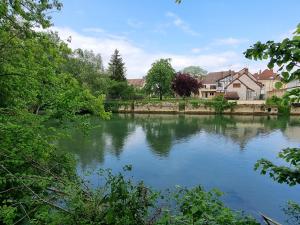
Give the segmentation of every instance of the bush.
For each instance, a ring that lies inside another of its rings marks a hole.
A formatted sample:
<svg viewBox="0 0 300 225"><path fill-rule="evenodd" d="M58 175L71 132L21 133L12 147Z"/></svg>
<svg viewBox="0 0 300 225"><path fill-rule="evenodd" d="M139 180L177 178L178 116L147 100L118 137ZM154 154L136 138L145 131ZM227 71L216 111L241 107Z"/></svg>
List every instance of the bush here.
<svg viewBox="0 0 300 225"><path fill-rule="evenodd" d="M134 88L131 86L126 83L128 82L120 82L112 81L112 83L110 87L109 86L108 95L107 97L110 99L119 99L126 100L133 99L134 95Z"/></svg>
<svg viewBox="0 0 300 225"><path fill-rule="evenodd" d="M266 105L275 106L277 106L278 110L278 113L284 115L288 115L290 112L290 106L289 99L287 98L281 98L276 96L272 96L272 97L267 99L266 101Z"/></svg>
<svg viewBox="0 0 300 225"><path fill-rule="evenodd" d="M223 95L220 95L215 97L211 100L207 100L209 101L204 102L205 105L215 109L215 113L220 114L224 112L224 110L229 109L233 109L233 108L236 104L236 102L227 102L229 101L225 99Z"/></svg>

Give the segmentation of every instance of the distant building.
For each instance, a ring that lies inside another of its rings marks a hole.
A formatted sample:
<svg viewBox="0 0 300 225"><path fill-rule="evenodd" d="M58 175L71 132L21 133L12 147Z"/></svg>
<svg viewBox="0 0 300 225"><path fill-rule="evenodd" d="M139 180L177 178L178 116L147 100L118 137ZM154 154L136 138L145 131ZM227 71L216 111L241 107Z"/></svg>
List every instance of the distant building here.
<svg viewBox="0 0 300 225"><path fill-rule="evenodd" d="M213 72L209 73L201 80L202 86L199 91L199 97L204 98L211 98L215 97L218 93L224 92L224 90L225 86L229 84L232 80L235 73L234 71L228 70L230 71Z"/></svg>
<svg viewBox="0 0 300 225"><path fill-rule="evenodd" d="M145 85L145 79L127 79L128 84L131 85L136 88L142 89Z"/></svg>
<svg viewBox="0 0 300 225"><path fill-rule="evenodd" d="M199 91L199 98L212 98L218 95L224 95L226 99L243 100L253 100L260 99L262 94L263 84L258 81L248 70L249 69L245 68L237 72L231 70L218 72L208 73L202 81L202 87Z"/></svg>
<svg viewBox="0 0 300 225"><path fill-rule="evenodd" d="M265 69L263 72L255 73L254 76L259 82L263 84L263 90L262 94L266 97L268 96L270 92L272 92L276 91L276 86L275 88L276 83L280 81L281 80L279 75L273 72L273 70Z"/></svg>
<svg viewBox="0 0 300 225"><path fill-rule="evenodd" d="M228 92L232 93L237 92L235 93L239 96L239 100L256 100L261 99L262 89L263 85L249 72L247 68L244 68L233 76L233 80L225 87L225 94Z"/></svg>

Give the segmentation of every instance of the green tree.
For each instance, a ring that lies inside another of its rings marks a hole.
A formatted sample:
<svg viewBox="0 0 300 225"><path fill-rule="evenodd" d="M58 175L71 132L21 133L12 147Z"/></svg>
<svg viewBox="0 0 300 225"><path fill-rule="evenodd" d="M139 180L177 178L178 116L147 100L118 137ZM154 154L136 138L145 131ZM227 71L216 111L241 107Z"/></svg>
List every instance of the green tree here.
<svg viewBox="0 0 300 225"><path fill-rule="evenodd" d="M196 77L202 77L206 75L207 73L207 71L198 66L188 66L190 67L185 67L182 71L182 73L189 74Z"/></svg>
<svg viewBox="0 0 300 225"><path fill-rule="evenodd" d="M292 38L287 38L280 42L268 41L265 43L257 42L249 49L244 53L247 58L257 60L268 59L269 61L268 66L271 70L275 65L279 67L278 71L280 71L283 82L288 82L296 80L300 80L300 23L296 29ZM279 157L288 163L288 166L283 166L277 165L270 161L271 160L263 159L259 160L255 165L256 170L260 169L262 174L268 174L271 178L280 183L285 183L292 186L300 184L300 148L286 148L279 153ZM293 221L299 223L300 221L300 208L298 204L294 203L288 203L287 215L292 216ZM299 90L295 89L285 95L283 100L289 99L292 101L298 101L300 96Z"/></svg>
<svg viewBox="0 0 300 225"><path fill-rule="evenodd" d="M92 51L84 50L80 49L76 49L72 54L67 56L67 61L64 66L64 70L69 73L73 75L81 84L91 90L92 93L97 96L101 94L107 94L109 86L110 79L108 75L104 70L101 54L96 54Z"/></svg>
<svg viewBox="0 0 300 225"><path fill-rule="evenodd" d="M163 95L167 94L172 93L171 87L172 81L175 76L175 71L172 66L171 63L171 59L161 59L153 63L151 68L148 72L146 78L145 90L150 94L157 94L159 97L161 101L163 96Z"/></svg>
<svg viewBox="0 0 300 225"><path fill-rule="evenodd" d="M295 80L300 80L300 25L299 23L293 37L291 39L287 38L282 41L277 43L273 41L268 41L265 43L258 42L249 49L244 53L247 58L256 60L269 59L268 67L272 70L276 64L279 68L283 81L287 82ZM271 162L264 159L257 162L255 169L262 168L262 173L264 174L268 172L271 177L279 182L285 182L290 185L294 185L300 182L300 159L299 155L300 149L288 148L279 153L279 157L286 161L291 163L291 168L286 167L282 166L276 166ZM300 92L297 90L293 90L292 92L287 94L286 97L287 98L299 99Z"/></svg>
<svg viewBox="0 0 300 225"><path fill-rule="evenodd" d="M118 50L116 49L114 53L111 57L108 68L108 72L111 79L113 80L123 82L121 81L126 81L126 74L125 63L124 63L122 58L120 55Z"/></svg>

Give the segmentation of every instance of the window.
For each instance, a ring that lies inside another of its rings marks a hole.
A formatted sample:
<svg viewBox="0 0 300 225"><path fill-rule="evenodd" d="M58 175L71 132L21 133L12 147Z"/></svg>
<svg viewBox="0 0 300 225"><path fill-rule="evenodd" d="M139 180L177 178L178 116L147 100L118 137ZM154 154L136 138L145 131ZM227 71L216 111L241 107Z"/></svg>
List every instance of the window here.
<svg viewBox="0 0 300 225"><path fill-rule="evenodd" d="M214 92L210 92L209 95L212 96L214 95Z"/></svg>
<svg viewBox="0 0 300 225"><path fill-rule="evenodd" d="M210 85L210 89L216 89L216 85Z"/></svg>
<svg viewBox="0 0 300 225"><path fill-rule="evenodd" d="M239 83L234 83L233 86L233 88L240 88L241 86L241 84Z"/></svg>

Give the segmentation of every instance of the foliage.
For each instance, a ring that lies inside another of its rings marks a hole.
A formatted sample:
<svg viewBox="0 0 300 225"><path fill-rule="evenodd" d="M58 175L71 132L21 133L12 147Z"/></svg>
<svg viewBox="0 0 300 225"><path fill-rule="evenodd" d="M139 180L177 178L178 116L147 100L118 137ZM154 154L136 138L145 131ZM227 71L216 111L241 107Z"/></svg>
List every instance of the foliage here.
<svg viewBox="0 0 300 225"><path fill-rule="evenodd" d="M109 63L108 72L111 79L117 81L122 82L126 81L126 76L125 78L126 73L125 64L122 59L120 55L118 50L116 49L113 55L112 55Z"/></svg>
<svg viewBox="0 0 300 225"><path fill-rule="evenodd" d="M279 67L279 71L281 71L282 80L285 82L289 82L297 80L300 80L300 64L299 66L300 58L300 23L295 30L293 38L287 38L280 42L268 41L265 43L258 42L244 53L247 58L257 60L268 59L269 61L268 66L271 70L275 65ZM300 180L299 162L300 162L300 148L286 148L279 153L279 157L291 165L289 166L282 166L276 165L270 161L265 159L258 160L255 165L255 169L261 169L261 174L269 174L271 178L280 183L286 183L290 185L294 185L299 184ZM300 93L298 89L295 89L285 94L282 99L274 97L266 101L285 107L294 101L299 101ZM291 219L296 219L299 224L299 216L298 216ZM299 208L299 205L294 205L294 208Z"/></svg>
<svg viewBox="0 0 300 225"><path fill-rule="evenodd" d="M171 93L171 83L175 75L175 71L172 66L170 62L172 60L168 59L161 59L153 63L151 68L148 72L146 78L146 82L145 89L147 93L152 94L158 94L161 101L164 94L165 95Z"/></svg>
<svg viewBox="0 0 300 225"><path fill-rule="evenodd" d="M133 109L134 107L134 102L132 101L125 101L111 100L107 100L104 105L105 106L105 110L107 111L114 112L118 112L118 111L120 107L124 107L126 109Z"/></svg>
<svg viewBox="0 0 300 225"><path fill-rule="evenodd" d="M63 4L56 0L33 1L23 0L14 1L8 0L4 0L0 2L0 26L3 27L16 30L25 34L26 34L32 31L31 28L33 27L40 26L44 28L50 27L51 23L51 17L46 13L50 10L60 10Z"/></svg>
<svg viewBox="0 0 300 225"><path fill-rule="evenodd" d="M121 82L111 81L111 83L108 92L108 96L106 96L110 99L118 99L127 100L134 99L135 95L135 90L133 86L127 84L127 82Z"/></svg>
<svg viewBox="0 0 300 225"><path fill-rule="evenodd" d="M290 201L286 204L288 205L283 209L285 213L289 218L287 221L287 223L292 225L295 224L299 223L300 219L300 205L292 201Z"/></svg>
<svg viewBox="0 0 300 225"><path fill-rule="evenodd" d="M180 73L176 75L172 83L172 87L173 91L177 93L179 96L184 97L190 97L192 93L196 95L197 94L199 94L200 83L194 78L187 74L182 74Z"/></svg>
<svg viewBox="0 0 300 225"><path fill-rule="evenodd" d="M179 111L181 111L185 110L186 103L181 101L180 101L178 105L179 109Z"/></svg>
<svg viewBox="0 0 300 225"><path fill-rule="evenodd" d="M207 73L207 71L198 66L188 66L190 67L185 67L182 71L182 73L187 74L189 74L196 77L202 77L206 75Z"/></svg>
<svg viewBox="0 0 300 225"><path fill-rule="evenodd" d="M287 148L283 150L278 154L278 157L284 160L288 163L289 163L290 167L284 166L279 166L275 165L271 162L269 160L263 159L259 160L255 165L255 169L257 170L257 169L261 168L261 174L265 174L267 173L269 174L271 178L280 183L287 183L287 184L292 186L298 184L300 184L300 149L298 148Z"/></svg>
<svg viewBox="0 0 300 225"><path fill-rule="evenodd" d="M92 51L84 50L80 49L76 49L73 53L68 56L65 64L64 65L64 71L73 75L79 82L82 85L89 89L94 95L107 94L109 85L109 77L104 71L104 69L101 54L96 54Z"/></svg>
<svg viewBox="0 0 300 225"><path fill-rule="evenodd" d="M186 189L179 188L173 195L172 199L175 199L176 203L176 207L174 215L169 209L164 209L163 215L158 224L200 224L198 225L205 224L209 225L218 224L234 225L243 224L256 225L260 224L253 219L247 216L243 216L239 213L235 212L224 206L224 204L218 198L223 194L217 190L213 190L209 192L205 192L202 187L198 186L190 190Z"/></svg>
<svg viewBox="0 0 300 225"><path fill-rule="evenodd" d="M210 107L214 108L215 112L215 113L220 114L224 112L224 110L229 109L233 109L233 108L236 104L236 102L230 102L226 99L225 99L223 95L220 95L215 97L211 100L204 102L205 105Z"/></svg>
<svg viewBox="0 0 300 225"><path fill-rule="evenodd" d="M290 104L287 98L281 98L276 96L272 96L271 98L266 99L266 105L275 106L277 106L278 110L278 113L282 115L289 115L290 111Z"/></svg>
<svg viewBox="0 0 300 225"><path fill-rule="evenodd" d="M279 71L281 71L281 75L283 79L283 81L288 82L292 81L296 79L300 79L300 63L299 65L300 59L300 23L296 29L296 30L292 39L286 38L281 42L277 43L273 41L268 41L265 43L257 42L249 49L244 53L247 58L256 60L269 59L268 67L271 69L276 65L279 67Z"/></svg>
<svg viewBox="0 0 300 225"><path fill-rule="evenodd" d="M286 101L286 102L293 103L299 103L300 101L300 88L297 88L293 89L289 91L286 93L285 94L283 97Z"/></svg>

